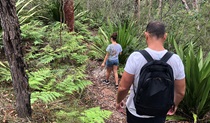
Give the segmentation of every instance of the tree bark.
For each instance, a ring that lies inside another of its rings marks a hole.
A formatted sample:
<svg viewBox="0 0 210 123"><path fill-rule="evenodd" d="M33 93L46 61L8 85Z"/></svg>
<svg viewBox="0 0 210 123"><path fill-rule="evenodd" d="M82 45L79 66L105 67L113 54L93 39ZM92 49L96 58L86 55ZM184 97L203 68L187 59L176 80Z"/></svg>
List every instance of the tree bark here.
<svg viewBox="0 0 210 123"><path fill-rule="evenodd" d="M148 14L149 22L151 18L152 6L152 0L149 0L149 10Z"/></svg>
<svg viewBox="0 0 210 123"><path fill-rule="evenodd" d="M173 5L173 0L169 0L170 9Z"/></svg>
<svg viewBox="0 0 210 123"><path fill-rule="evenodd" d="M190 11L189 7L186 1L187 0L182 0L182 2L185 6L185 8L187 11L188 13Z"/></svg>
<svg viewBox="0 0 210 123"><path fill-rule="evenodd" d="M199 10L199 5L198 4L199 0L194 0L194 6L196 11L198 12Z"/></svg>
<svg viewBox="0 0 210 123"><path fill-rule="evenodd" d="M68 27L70 32L74 31L74 0L64 0L64 13L65 21Z"/></svg>
<svg viewBox="0 0 210 123"><path fill-rule="evenodd" d="M160 16L161 21L162 19L162 8L163 4L162 6L163 2L162 0L159 0L158 13L157 12L158 16Z"/></svg>
<svg viewBox="0 0 210 123"><path fill-rule="evenodd" d="M22 118L31 117L32 109L31 111L30 96L28 78L25 72L25 66L24 62L22 49L21 42L20 28L17 15L16 13L15 2L14 0L0 0L0 14L1 24L3 31L3 42L6 56L8 60L10 67L12 78L14 91L16 98L16 109L18 116Z"/></svg>
<svg viewBox="0 0 210 123"><path fill-rule="evenodd" d="M90 10L90 0L87 0L87 10Z"/></svg>
<svg viewBox="0 0 210 123"><path fill-rule="evenodd" d="M140 19L140 0L135 0L135 10L134 14L135 18L139 21Z"/></svg>

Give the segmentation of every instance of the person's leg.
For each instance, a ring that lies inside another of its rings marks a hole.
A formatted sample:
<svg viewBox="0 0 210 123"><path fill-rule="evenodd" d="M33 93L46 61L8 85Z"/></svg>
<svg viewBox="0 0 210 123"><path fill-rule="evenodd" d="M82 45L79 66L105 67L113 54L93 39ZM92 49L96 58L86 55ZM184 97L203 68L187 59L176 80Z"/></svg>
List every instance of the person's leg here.
<svg viewBox="0 0 210 123"><path fill-rule="evenodd" d="M118 85L118 74L117 69L118 71L118 66L114 65L113 67L113 71L115 79L115 85Z"/></svg>
<svg viewBox="0 0 210 123"><path fill-rule="evenodd" d="M106 69L107 67L106 76L106 80L109 80L110 74L112 70L113 66L113 63L111 61L107 60L106 63Z"/></svg>
<svg viewBox="0 0 210 123"><path fill-rule="evenodd" d="M115 79L115 83L117 89L118 87L119 81L118 74L117 70L118 71L119 62L118 58L117 60L114 60L113 63L113 72Z"/></svg>
<svg viewBox="0 0 210 123"><path fill-rule="evenodd" d="M103 83L108 84L109 84L109 80L110 74L112 70L112 66L113 66L111 62L112 61L107 60L106 63L106 79L102 81Z"/></svg>
<svg viewBox="0 0 210 123"><path fill-rule="evenodd" d="M110 75L112 68L113 67L108 67L107 65L106 78L106 80L110 81L109 80Z"/></svg>

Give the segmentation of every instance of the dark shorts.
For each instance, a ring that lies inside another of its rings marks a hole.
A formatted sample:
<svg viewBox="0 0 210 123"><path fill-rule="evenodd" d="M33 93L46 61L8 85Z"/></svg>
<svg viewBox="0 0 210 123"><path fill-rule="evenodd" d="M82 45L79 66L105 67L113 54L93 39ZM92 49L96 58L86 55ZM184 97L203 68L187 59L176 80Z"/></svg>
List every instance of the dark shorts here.
<svg viewBox="0 0 210 123"><path fill-rule="evenodd" d="M147 118L140 118L133 115L129 112L127 108L126 107L127 119L127 123L165 123L166 117L165 115L165 117L161 117Z"/></svg>
<svg viewBox="0 0 210 123"><path fill-rule="evenodd" d="M106 62L106 66L109 67L113 67L114 65L117 66L119 65L119 60L118 59L116 60L107 60Z"/></svg>

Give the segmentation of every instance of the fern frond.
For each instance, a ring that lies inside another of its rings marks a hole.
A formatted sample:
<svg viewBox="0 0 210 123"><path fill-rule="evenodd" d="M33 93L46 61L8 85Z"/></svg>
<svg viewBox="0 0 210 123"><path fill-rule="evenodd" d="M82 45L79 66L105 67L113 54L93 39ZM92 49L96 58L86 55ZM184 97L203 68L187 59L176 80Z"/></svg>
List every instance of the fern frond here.
<svg viewBox="0 0 210 123"><path fill-rule="evenodd" d="M43 89L43 85L45 85L44 83L47 78L51 76L51 72L49 68L46 68L42 69L37 70L39 71L31 72L29 74L29 83L31 88L41 90Z"/></svg>
<svg viewBox="0 0 210 123"><path fill-rule="evenodd" d="M84 62L85 64L88 58L88 56L86 55L80 55L76 53L72 53L71 56L71 58L77 61L77 63L83 64Z"/></svg>
<svg viewBox="0 0 210 123"><path fill-rule="evenodd" d="M8 63L9 62L4 62L0 61L0 82L7 81L12 81L10 70Z"/></svg>
<svg viewBox="0 0 210 123"><path fill-rule="evenodd" d="M69 67L70 66L64 65L63 64L62 68L54 68L52 71L51 69L52 75L56 76L54 75L58 76L55 78L60 79L62 79L63 75L64 77L66 73Z"/></svg>
<svg viewBox="0 0 210 123"><path fill-rule="evenodd" d="M25 39L31 39L35 45L43 44L43 38L46 36L44 35L48 27L48 24L47 26L45 25L40 21L30 21L30 23L26 23L22 25L21 26L21 33L22 31L21 36ZM37 46L36 48L38 48ZM40 48L39 49L40 51Z"/></svg>
<svg viewBox="0 0 210 123"><path fill-rule="evenodd" d="M39 62L40 61L38 64L38 65L41 64L47 64L53 61L55 58L54 54L47 54L39 58Z"/></svg>
<svg viewBox="0 0 210 123"><path fill-rule="evenodd" d="M56 87L57 89L65 92L66 93L73 94L73 92L77 91L82 90L87 86L93 83L89 82L91 81L85 80L77 79L77 76L69 75L68 75L66 79L62 82L57 84Z"/></svg>
<svg viewBox="0 0 210 123"><path fill-rule="evenodd" d="M79 113L79 111L66 112L62 110L56 113L57 118L58 117L62 117L65 118L70 117L74 117L78 115Z"/></svg>
<svg viewBox="0 0 210 123"><path fill-rule="evenodd" d="M69 120L72 121L72 119L73 119L79 122L86 123L105 123L105 121L104 120L109 118L112 113L113 112L111 112L107 110L103 110L99 108L101 107L94 107L96 108L91 108L83 111L83 112L80 113L79 111L74 111L68 112L64 111L60 111L56 113L56 116L59 120L64 121L64 120L69 122Z"/></svg>
<svg viewBox="0 0 210 123"><path fill-rule="evenodd" d="M56 118L58 123L81 123L80 119L77 117L80 115L79 111L74 111L74 110L70 112L65 111L61 110L62 111L56 112Z"/></svg>
<svg viewBox="0 0 210 123"><path fill-rule="evenodd" d="M32 104L39 99L43 101L44 103L48 103L53 101L60 97L64 96L63 95L57 92L49 91L51 92L33 92L31 95L31 102Z"/></svg>
<svg viewBox="0 0 210 123"><path fill-rule="evenodd" d="M112 112L105 110L101 110L100 107L97 107L93 108L86 110L80 114L83 115L79 117L83 123L105 123L104 119L108 119L112 113Z"/></svg>

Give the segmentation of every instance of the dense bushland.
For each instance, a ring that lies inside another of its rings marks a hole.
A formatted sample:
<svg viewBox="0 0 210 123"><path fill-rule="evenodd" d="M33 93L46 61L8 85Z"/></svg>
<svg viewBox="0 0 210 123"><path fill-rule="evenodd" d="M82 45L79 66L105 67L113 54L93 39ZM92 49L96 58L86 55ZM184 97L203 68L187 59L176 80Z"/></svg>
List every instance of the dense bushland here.
<svg viewBox="0 0 210 123"><path fill-rule="evenodd" d="M135 50L141 49L146 47L144 36L145 27L148 22L154 20L162 20L167 26L168 37L164 47L177 53L182 59L185 66L187 85L186 95L178 110L177 115L182 117L181 119L197 122L206 122L210 119L207 114L210 110L210 56L209 52L210 38L209 30L210 31L209 15L210 5L208 0L200 0L199 5L199 11L189 4L190 10L185 10L184 4L180 1L164 1L160 12L159 4L156 0L151 4L146 0L142 0L140 6L140 19L134 18L134 2L127 0L75 0L75 32L68 32L66 26L63 22L62 5L60 0L29 0L17 0L16 5L22 33L21 33L24 49L25 60L27 65L27 73L29 76L29 83L32 94L31 99L32 106L41 104L45 105L52 114L53 119L48 119L50 123L51 121L63 122L88 122L102 122L110 116L111 112L100 109L100 107L82 107L76 104L82 102L80 101L84 94L85 88L89 85L91 85L91 81L87 79L86 71L87 67L87 63L91 60L101 61L105 55L105 50L110 41L110 35L114 32L118 32L119 36L117 40L122 46L123 52L120 58L120 70L122 70L128 56ZM0 83L3 84L7 83L12 85L9 66L5 58L1 34L0 39L1 58L0 61ZM63 106L69 101L71 95L74 99L70 105ZM168 117L168 119L180 120L180 117Z"/></svg>

